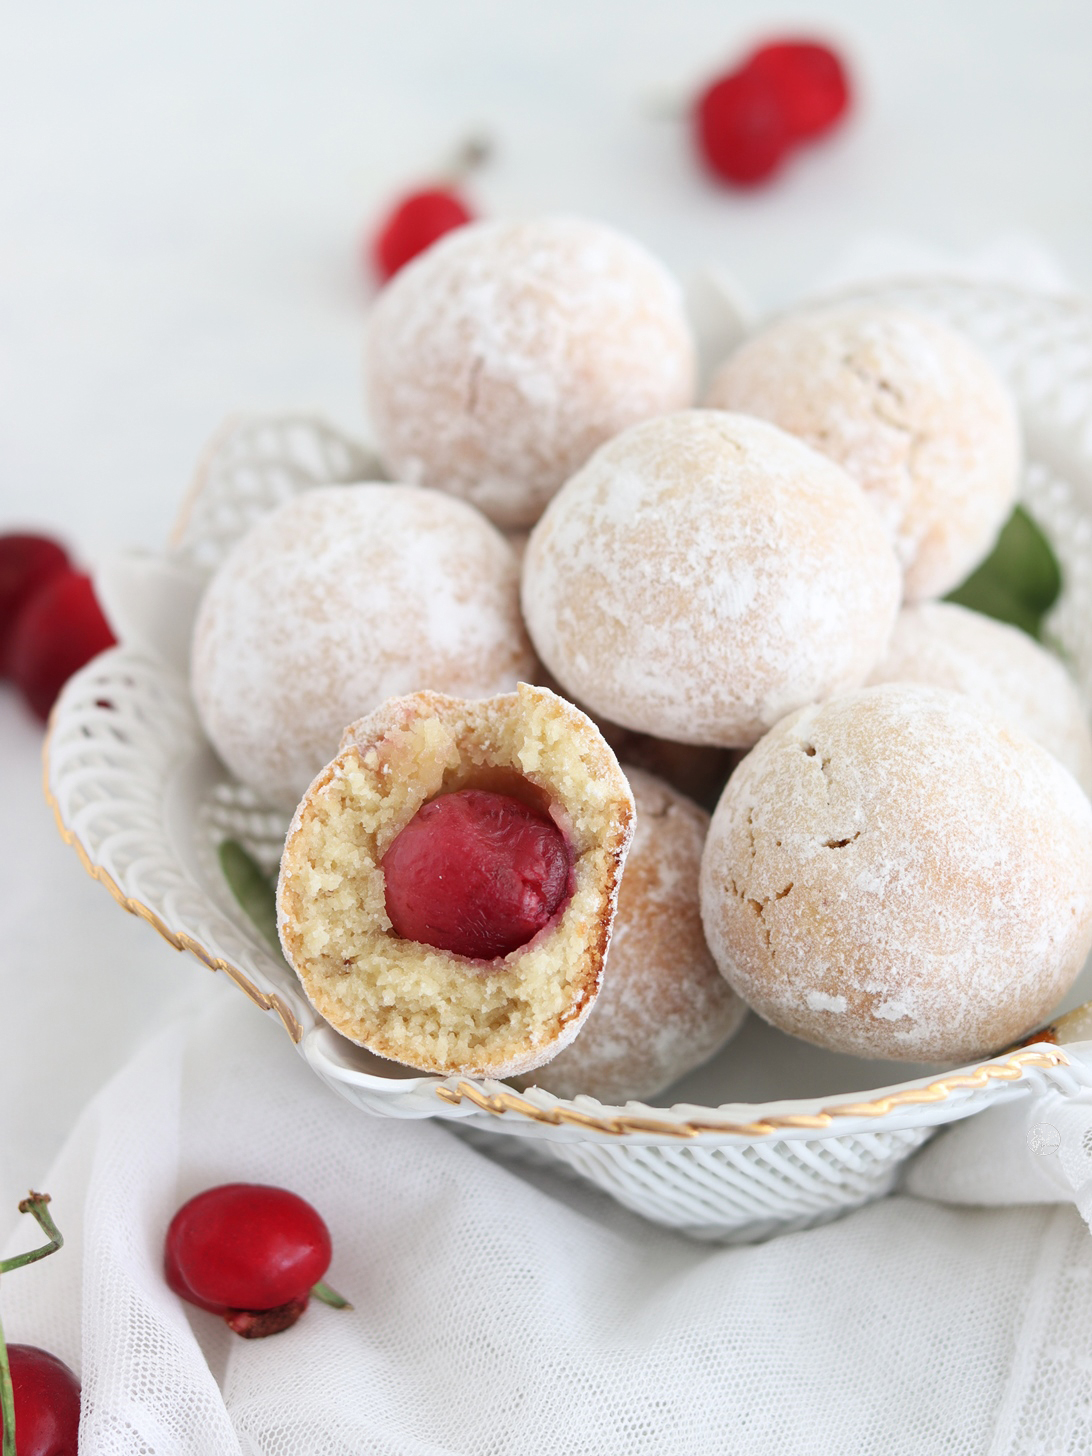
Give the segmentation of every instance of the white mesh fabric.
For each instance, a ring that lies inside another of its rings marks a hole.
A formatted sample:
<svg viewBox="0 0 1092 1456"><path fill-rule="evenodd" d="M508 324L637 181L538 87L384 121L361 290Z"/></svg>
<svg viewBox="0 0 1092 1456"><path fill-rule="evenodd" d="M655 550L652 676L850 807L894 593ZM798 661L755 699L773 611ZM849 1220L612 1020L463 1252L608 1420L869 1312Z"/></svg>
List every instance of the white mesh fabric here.
<svg viewBox="0 0 1092 1456"><path fill-rule="evenodd" d="M202 1456L499 1456L503 1453L819 1453L933 1456L1082 1450L1066 1443L1087 1419L1087 1331L1092 1325L1088 1233L1071 1208L953 1209L905 1197L890 1198L826 1227L747 1248L706 1247L645 1223L594 1191L543 1171L519 1172L483 1156L437 1124L371 1120L327 1092L297 1057L279 1029L226 987L209 984L208 1010L170 1028L122 1070L82 1117L47 1180L68 1245L59 1255L3 1281L5 1318L11 1338L46 1344L82 1370L86 1398L81 1456L192 1453ZM311 1200L330 1224L335 1252L329 1279L356 1304L352 1314L314 1305L290 1332L246 1343L209 1315L181 1307L158 1274L162 1237L173 1208L204 1186L238 1179L282 1183ZM8 1243L25 1247L34 1235L28 1222Z"/></svg>

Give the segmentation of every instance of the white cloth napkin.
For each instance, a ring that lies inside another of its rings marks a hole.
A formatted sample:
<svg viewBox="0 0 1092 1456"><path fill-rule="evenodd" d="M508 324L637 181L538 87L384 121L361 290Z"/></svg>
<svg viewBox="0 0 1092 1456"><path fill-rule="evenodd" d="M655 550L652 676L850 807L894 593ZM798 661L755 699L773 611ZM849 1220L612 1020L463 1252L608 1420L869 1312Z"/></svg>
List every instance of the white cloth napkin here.
<svg viewBox="0 0 1092 1456"><path fill-rule="evenodd" d="M1081 1450L1092 1435L1087 1392L1092 1359L1092 1240L1070 1206L965 1211L896 1196L823 1228L750 1248L712 1249L658 1229L560 1176L519 1173L473 1150L441 1125L372 1120L340 1101L308 1072L278 1028L227 987L157 1036L113 1079L80 1119L46 1180L67 1245L57 1256L4 1279L5 1320L12 1338L48 1346L81 1370L86 1394L81 1456L154 1452L158 1456L333 1456L496 1456L500 1453L877 1453L1043 1453ZM324 1214L335 1244L329 1279L355 1303L351 1314L313 1305L293 1329L260 1342L243 1342L212 1316L184 1306L166 1288L160 1271L164 1231L176 1206L203 1187L230 1180L268 1181L297 1190ZM9 1239L9 1248L30 1246L30 1221Z"/></svg>
<svg viewBox="0 0 1092 1456"><path fill-rule="evenodd" d="M988 1206L1018 1203L1073 1201L1086 1221L1092 1224L1092 1090L1067 1096L1054 1087L1003 1105L947 1128L943 1136L934 1139L908 1167L903 1186L916 1195L952 1202ZM1092 1065L1092 1046L1065 1047L1070 1058Z"/></svg>

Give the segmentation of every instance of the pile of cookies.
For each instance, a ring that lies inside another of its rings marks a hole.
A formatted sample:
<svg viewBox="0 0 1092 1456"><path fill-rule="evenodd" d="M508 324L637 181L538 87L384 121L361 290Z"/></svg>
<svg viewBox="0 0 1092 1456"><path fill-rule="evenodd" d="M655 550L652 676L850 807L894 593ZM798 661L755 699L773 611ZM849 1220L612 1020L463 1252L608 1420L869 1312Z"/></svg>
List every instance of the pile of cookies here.
<svg viewBox="0 0 1092 1456"><path fill-rule="evenodd" d="M505 1077L611 1103L651 1098L731 1038L749 1007L794 1036L862 1056L951 1062L993 1053L1043 1020L1075 979L1092 942L1092 742L1081 702L1062 665L1023 633L940 600L988 554L1015 501L1022 452L1015 407L991 366L962 336L908 311L858 306L801 311L758 333L725 362L696 409L694 347L676 282L638 244L595 222L555 218L463 227L406 267L381 293L371 320L365 369L370 415L392 481L313 489L275 511L242 539L212 580L198 614L192 688L205 731L228 767L265 799L294 809L277 887L281 944L314 1006L339 1032L380 1055L427 1071ZM712 794L713 818L681 790Z"/></svg>

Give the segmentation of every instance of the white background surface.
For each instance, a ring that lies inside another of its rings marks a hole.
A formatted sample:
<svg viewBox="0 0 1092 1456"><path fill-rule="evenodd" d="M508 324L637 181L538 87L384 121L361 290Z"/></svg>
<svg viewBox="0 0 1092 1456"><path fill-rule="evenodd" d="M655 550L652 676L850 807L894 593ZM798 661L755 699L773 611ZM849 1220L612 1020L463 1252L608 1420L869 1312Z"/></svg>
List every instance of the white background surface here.
<svg viewBox="0 0 1092 1456"><path fill-rule="evenodd" d="M360 231L392 191L431 173L470 126L486 125L498 138L498 158L474 189L489 211L585 210L633 231L682 273L711 258L731 270L762 305L780 304L826 271L862 231L897 231L946 250L977 250L1001 233L1032 232L1051 244L1078 285L1092 286L1092 198L1086 156L1092 125L1092 9L1081 0L915 0L912 5L859 0L790 5L719 0L370 0L194 0L149 6L137 0L6 2L0 13L0 456L3 517L58 522L91 549L124 538L148 546L160 541L199 447L224 414L236 408L320 405L348 428L361 425L357 355L367 294L356 259ZM792 163L775 187L743 196L712 187L694 164L683 124L651 118L649 100L666 89L684 95L752 39L784 23L830 34L845 48L860 84L854 123Z"/></svg>
<svg viewBox="0 0 1092 1456"><path fill-rule="evenodd" d="M863 232L900 233L944 252L978 252L1006 233L1038 236L1079 286L1092 287L1092 190L1087 159L1092 126L1092 8L1083 3L895 3L727 4L722 0L581 0L400 3L70 3L45 0L0 7L0 528L33 523L57 530L84 552L161 541L202 442L232 409L316 405L352 431L363 429L357 358L369 291L357 263L360 234L391 192L426 176L470 126L487 126L499 140L498 158L473 189L489 212L565 209L593 213L635 232L682 273L709 259L732 272L761 306L777 306L831 271ZM173 1007L219 997L209 974L124 917L60 842L39 796L38 730L6 691L0 709L0 1229L18 1194L42 1178L83 1103ZM861 94L851 126L792 162L776 186L743 197L715 189L696 168L681 124L650 118L648 101L664 90L686 92L746 42L774 28L817 30L835 37L853 62ZM971 1329L984 1314L1002 1217L1005 1241L1039 1237L1042 1215L944 1213L950 1319ZM933 1401L956 1430L961 1387L982 1397L968 1451L987 1450L995 1385L942 1351ZM917 1227L922 1207L905 1200L866 1215L878 1279L903 1217ZM989 1358L996 1375L1014 1355L1016 1283ZM797 1312L802 1349L822 1339L819 1304ZM818 1237L845 1259L852 1219ZM989 1449L1020 1450L1014 1426ZM657 1257L689 1260L667 1236ZM791 1427L807 1450L805 1415Z"/></svg>

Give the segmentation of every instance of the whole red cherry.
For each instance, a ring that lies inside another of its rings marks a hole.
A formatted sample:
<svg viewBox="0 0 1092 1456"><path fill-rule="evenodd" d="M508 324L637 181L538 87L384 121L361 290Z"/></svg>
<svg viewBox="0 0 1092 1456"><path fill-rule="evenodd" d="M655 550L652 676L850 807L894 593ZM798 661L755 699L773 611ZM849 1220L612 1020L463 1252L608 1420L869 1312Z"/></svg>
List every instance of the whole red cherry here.
<svg viewBox="0 0 1092 1456"><path fill-rule="evenodd" d="M8 672L39 719L46 720L55 699L69 677L116 640L96 598L90 578L69 568L53 575L28 599L17 617L9 643Z"/></svg>
<svg viewBox="0 0 1092 1456"><path fill-rule="evenodd" d="M164 1268L167 1284L186 1301L224 1318L232 1330L248 1338L260 1338L291 1327L305 1310L312 1292L329 1303L346 1304L321 1282L330 1262L332 1250L328 1228L313 1207L294 1193L274 1186L238 1183L216 1186L195 1196L175 1214L166 1234Z"/></svg>
<svg viewBox="0 0 1092 1456"><path fill-rule="evenodd" d="M392 210L371 244L371 251L374 268L383 282L387 281L407 263L424 251L446 233L473 220L474 215L459 194L451 187L436 186L411 193L401 199Z"/></svg>
<svg viewBox="0 0 1092 1456"><path fill-rule="evenodd" d="M0 673L6 673L12 633L17 616L29 598L52 576L70 566L67 555L61 545L51 538L29 533L0 534Z"/></svg>
<svg viewBox="0 0 1092 1456"><path fill-rule="evenodd" d="M382 860L387 912L397 935L471 958L490 960L519 948L547 925L571 891L572 856L563 834L552 820L510 795L467 788L438 798L424 805L393 841Z"/></svg>
<svg viewBox="0 0 1092 1456"><path fill-rule="evenodd" d="M826 44L805 40L783 40L764 45L755 51L745 64L747 69L768 79L778 91L786 108L795 138L801 140L816 137L831 128L848 108L850 101L850 86L846 68L835 52Z"/></svg>
<svg viewBox="0 0 1092 1456"><path fill-rule="evenodd" d="M738 186L756 185L774 174L793 147L822 135L838 121L850 105L851 89L846 67L830 47L813 40L786 38L759 46L739 67L715 79L696 100L693 111L694 134L700 155L714 174Z"/></svg>
<svg viewBox="0 0 1092 1456"><path fill-rule="evenodd" d="M16 1456L76 1456L80 1409L80 1383L71 1369L55 1355L34 1346L10 1344L8 1350L14 1400ZM3 1429L3 1417L0 1413L0 1434Z"/></svg>
<svg viewBox="0 0 1092 1456"><path fill-rule="evenodd" d="M794 139L791 113L779 88L766 75L744 68L718 79L699 97L693 116L699 152L711 170L719 177L740 186L753 186L765 180L779 168Z"/></svg>

